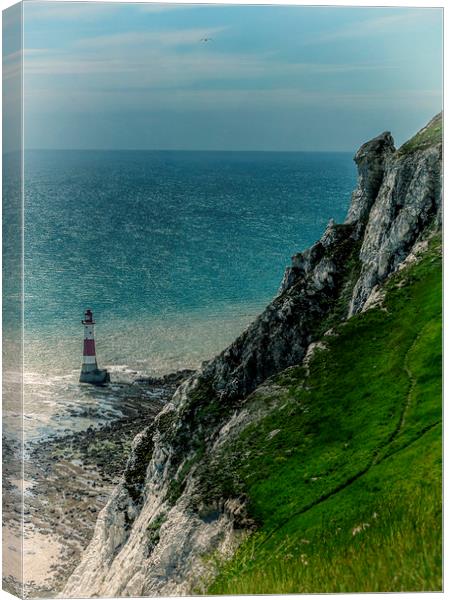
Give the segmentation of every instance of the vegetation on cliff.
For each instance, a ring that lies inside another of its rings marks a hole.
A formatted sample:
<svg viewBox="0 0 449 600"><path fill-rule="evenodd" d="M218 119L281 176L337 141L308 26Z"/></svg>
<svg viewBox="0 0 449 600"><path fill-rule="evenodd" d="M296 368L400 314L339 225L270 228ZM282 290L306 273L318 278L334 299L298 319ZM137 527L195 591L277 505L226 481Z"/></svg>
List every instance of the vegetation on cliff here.
<svg viewBox="0 0 449 600"><path fill-rule="evenodd" d="M272 402L279 398L278 408L256 424L252 424L222 448L220 456L203 472L203 481L213 482L217 496L226 488L249 498L249 514L259 526L228 563L218 563L218 575L207 591L214 594L441 590L441 239L436 236L422 259L392 276L386 285L383 303L340 324L323 341L326 349L318 349L307 366L292 367L275 377L262 389L265 403L271 387ZM262 392L255 391L252 398L254 408L261 400Z"/></svg>
<svg viewBox="0 0 449 600"><path fill-rule="evenodd" d="M411 153L417 150L422 150L435 145L441 142L443 131L443 126L442 113L439 113L423 128L414 136L399 148L399 154L406 154Z"/></svg>

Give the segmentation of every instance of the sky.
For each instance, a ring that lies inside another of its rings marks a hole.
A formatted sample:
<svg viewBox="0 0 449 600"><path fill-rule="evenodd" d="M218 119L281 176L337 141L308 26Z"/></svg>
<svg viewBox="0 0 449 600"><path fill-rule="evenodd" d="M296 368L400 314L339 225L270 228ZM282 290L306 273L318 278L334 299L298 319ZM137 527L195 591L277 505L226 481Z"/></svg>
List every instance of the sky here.
<svg viewBox="0 0 449 600"><path fill-rule="evenodd" d="M361 143L385 130L391 130L398 145L403 142L442 108L442 9L343 7L269 6L224 6L38 2L24 2L24 94L25 144L26 148L127 149L354 151Z"/></svg>

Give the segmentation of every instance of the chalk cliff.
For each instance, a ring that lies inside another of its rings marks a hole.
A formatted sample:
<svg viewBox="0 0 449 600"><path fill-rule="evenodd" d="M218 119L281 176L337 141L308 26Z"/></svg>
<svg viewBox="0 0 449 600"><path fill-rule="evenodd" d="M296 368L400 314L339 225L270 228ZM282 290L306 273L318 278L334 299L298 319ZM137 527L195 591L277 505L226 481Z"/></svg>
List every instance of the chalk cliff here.
<svg viewBox="0 0 449 600"><path fill-rule="evenodd" d="M203 555L215 551L224 554L232 552L246 530L254 526L246 511L246 497L223 478L217 483L207 478L208 469L224 440L235 435L247 424L271 410L272 394L269 402L264 402L264 387L268 378L293 365L301 363L317 342L336 323L364 310L374 302L384 281L406 261L410 261L431 235L441 228L441 186L442 166L441 115L439 115L397 151L390 133L384 133L362 146L355 156L359 177L345 223L330 222L320 240L310 248L294 256L285 273L278 295L258 318L225 350L182 384L160 414L137 437L123 477L98 519L93 538L81 562L66 585L63 596L122 596L187 594L198 584L205 572Z"/></svg>

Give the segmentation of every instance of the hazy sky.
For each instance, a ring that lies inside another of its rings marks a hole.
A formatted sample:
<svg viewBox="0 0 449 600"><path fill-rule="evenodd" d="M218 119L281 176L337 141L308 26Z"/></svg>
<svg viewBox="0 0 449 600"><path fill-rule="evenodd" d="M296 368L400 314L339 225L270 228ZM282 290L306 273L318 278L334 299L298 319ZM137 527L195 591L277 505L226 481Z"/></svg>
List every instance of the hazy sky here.
<svg viewBox="0 0 449 600"><path fill-rule="evenodd" d="M442 13L440 9L248 6L171 6L143 4L50 3L34 1L25 3L24 14L25 78L25 119L26 147L31 148L327 150L355 150L360 143L388 128L398 143L402 142L442 108Z"/></svg>

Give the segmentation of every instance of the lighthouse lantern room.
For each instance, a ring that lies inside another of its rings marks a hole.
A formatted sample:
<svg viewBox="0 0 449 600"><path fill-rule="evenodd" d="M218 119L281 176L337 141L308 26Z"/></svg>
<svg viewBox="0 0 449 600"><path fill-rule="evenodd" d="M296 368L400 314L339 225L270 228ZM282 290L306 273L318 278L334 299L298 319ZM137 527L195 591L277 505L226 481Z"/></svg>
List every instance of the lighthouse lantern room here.
<svg viewBox="0 0 449 600"><path fill-rule="evenodd" d="M81 321L84 326L84 338L83 361L79 381L82 383L87 383L97 385L102 385L110 381L110 377L108 371L105 369L99 369L97 364L95 344L94 329L95 322L94 320L92 311L87 309L84 315L84 319Z"/></svg>

